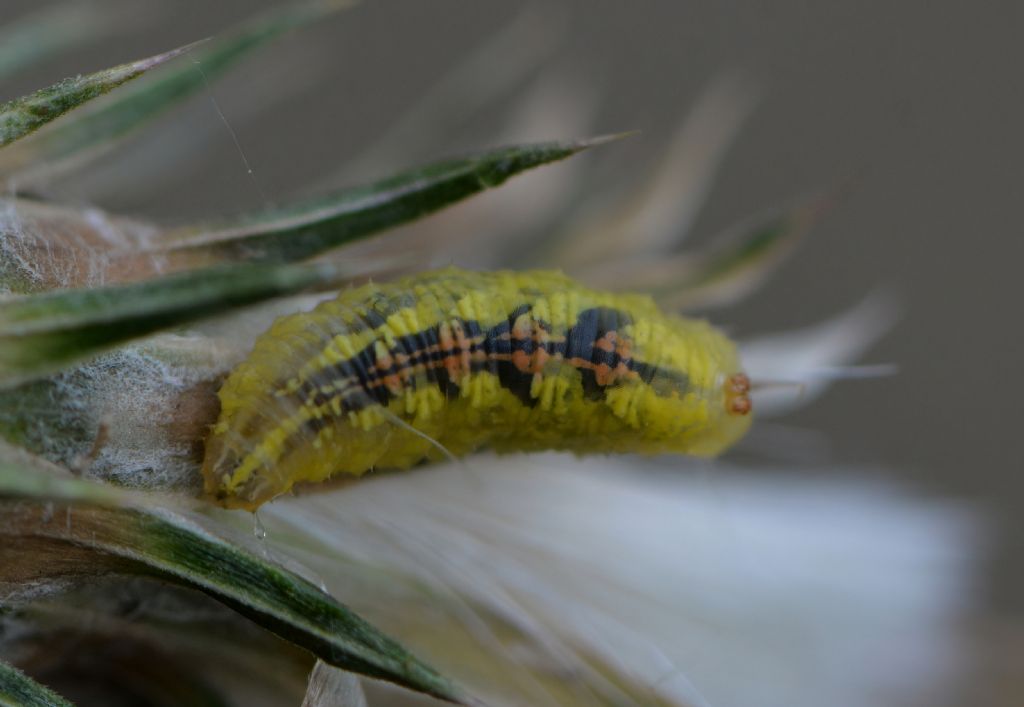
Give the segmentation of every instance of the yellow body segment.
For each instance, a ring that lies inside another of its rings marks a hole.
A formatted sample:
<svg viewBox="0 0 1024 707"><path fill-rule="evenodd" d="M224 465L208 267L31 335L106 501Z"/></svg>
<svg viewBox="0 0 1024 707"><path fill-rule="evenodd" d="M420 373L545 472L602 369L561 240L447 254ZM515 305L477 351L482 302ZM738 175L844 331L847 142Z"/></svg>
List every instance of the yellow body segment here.
<svg viewBox="0 0 1024 707"><path fill-rule="evenodd" d="M385 284L354 288L310 312L283 317L256 341L252 354L229 377L220 391L221 417L208 440L204 468L207 491L229 506L253 509L303 481L320 481L336 474L361 474L373 468L399 469L443 456L442 447L459 456L485 446L501 452L568 449L578 453L615 452L717 454L743 435L749 424L747 390L729 382L742 379L733 343L706 323L661 313L649 297L593 291L556 272L472 272L451 268Z"/></svg>

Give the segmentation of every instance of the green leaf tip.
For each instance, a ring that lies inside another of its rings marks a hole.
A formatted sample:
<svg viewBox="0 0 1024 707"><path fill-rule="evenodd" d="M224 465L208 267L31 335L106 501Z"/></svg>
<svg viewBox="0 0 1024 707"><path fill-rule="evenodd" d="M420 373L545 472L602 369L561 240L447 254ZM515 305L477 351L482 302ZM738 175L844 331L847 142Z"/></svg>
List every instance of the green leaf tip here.
<svg viewBox="0 0 1024 707"><path fill-rule="evenodd" d="M197 63L201 64L206 72L219 72L237 61L250 51L286 33L322 19L333 13L346 9L356 4L356 0L310 0L283 5L253 17L221 35L217 35L209 46L195 57ZM203 83L196 84L192 79L188 83L194 88L200 87Z"/></svg>
<svg viewBox="0 0 1024 707"><path fill-rule="evenodd" d="M316 586L284 569L269 563L174 519L136 511L120 511L119 516L130 520L116 537L99 539L98 543L114 554L132 558L142 557L148 565L218 598L271 631L305 648L332 665L399 684L449 701L461 702L460 693L453 684Z"/></svg>
<svg viewBox="0 0 1024 707"><path fill-rule="evenodd" d="M643 133L641 130L635 129L602 135L576 142L580 149L585 149L639 136Z"/></svg>
<svg viewBox="0 0 1024 707"><path fill-rule="evenodd" d="M49 689L31 679L19 670L0 659L0 707L72 707L72 704Z"/></svg>
<svg viewBox="0 0 1024 707"><path fill-rule="evenodd" d="M337 247L427 215L481 192L499 186L513 176L542 165L562 160L589 148L621 138L623 134L571 142L547 142L499 148L406 171L371 184L341 191L329 196L270 210L229 223L192 227L171 232L163 245L166 250L200 250L210 252L216 260L293 261L306 259Z"/></svg>
<svg viewBox="0 0 1024 707"><path fill-rule="evenodd" d="M384 680L454 703L473 704L453 683L315 585L293 573L215 535L180 514L158 508L151 511L143 496L70 477L49 476L38 483L26 481L26 477L40 479L42 475L12 464L0 463L0 497L9 501L0 503L0 532L9 542L0 549L0 559L5 553L17 553L18 539L30 539L46 543L50 552L59 554L69 546L88 551L85 556L66 554L63 570L73 569L66 562L78 562L77 571L102 575L114 570L133 574L138 570L205 593L286 640L337 667ZM31 558L10 556L22 565L33 562ZM67 512L55 513L54 504L65 504ZM115 563L97 561L97 557L113 559ZM0 563L0 576L2 580L4 564Z"/></svg>
<svg viewBox="0 0 1024 707"><path fill-rule="evenodd" d="M189 51L202 42L196 42L161 54L110 68L84 76L72 77L23 97L12 100L0 106L0 148L31 133L73 109L104 94L152 69Z"/></svg>
<svg viewBox="0 0 1024 707"><path fill-rule="evenodd" d="M324 265L277 265L251 264L208 268L182 273L144 282L90 289L63 290L10 299L0 303L0 386L12 385L54 371L67 364L128 340L275 297L295 293L310 287L343 280L348 272L343 266Z"/></svg>
<svg viewBox="0 0 1024 707"><path fill-rule="evenodd" d="M261 14L214 38L192 55L192 61L160 72L151 80L118 94L94 110L78 115L12 150L0 154L0 174L17 174L23 184L80 166L89 158L99 155L119 138L133 131L175 104L203 89L211 81L253 52L290 31L314 22L353 4L346 0L314 0L284 5Z"/></svg>
<svg viewBox="0 0 1024 707"><path fill-rule="evenodd" d="M643 272L642 265L633 272L624 274L623 284L651 291L663 306L675 309L709 308L727 305L752 291L792 252L799 241L820 219L834 203L834 195L817 196L748 220L712 242L703 252L680 254L664 258L658 263L657 272Z"/></svg>

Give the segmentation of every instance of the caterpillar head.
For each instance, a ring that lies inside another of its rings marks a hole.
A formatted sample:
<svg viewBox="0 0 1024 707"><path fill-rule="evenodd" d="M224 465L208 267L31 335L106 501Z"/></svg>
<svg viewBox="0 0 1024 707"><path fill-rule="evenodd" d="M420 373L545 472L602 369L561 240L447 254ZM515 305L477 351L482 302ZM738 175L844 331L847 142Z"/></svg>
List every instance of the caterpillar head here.
<svg viewBox="0 0 1024 707"><path fill-rule="evenodd" d="M736 367L730 365L723 372L716 373L711 384L707 387L691 385L683 394L666 396L663 391L657 398L646 418L654 428L646 431L651 443L650 451L681 453L706 457L717 456L730 448L746 434L752 421L752 404L749 396L750 380L744 372L734 372ZM659 423L665 425L659 429Z"/></svg>
<svg viewBox="0 0 1024 707"><path fill-rule="evenodd" d="M740 364L735 344L721 332L703 321L671 317L660 320L653 318L634 324L631 333L644 384L634 386L635 404L623 405L626 392L610 394L609 400L618 415L628 421L632 409L637 414L632 423L642 437L637 451L680 453L701 456L715 456L725 451L745 435L752 421L751 383Z"/></svg>

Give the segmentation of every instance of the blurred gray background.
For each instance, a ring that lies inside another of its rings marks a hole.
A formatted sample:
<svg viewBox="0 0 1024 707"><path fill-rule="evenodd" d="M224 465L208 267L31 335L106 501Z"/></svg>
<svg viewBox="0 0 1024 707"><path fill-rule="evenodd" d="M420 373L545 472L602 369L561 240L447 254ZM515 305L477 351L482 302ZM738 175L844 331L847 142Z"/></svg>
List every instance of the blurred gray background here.
<svg viewBox="0 0 1024 707"><path fill-rule="evenodd" d="M997 530L998 543L984 562L983 613L969 629L978 638L978 680L948 704L1012 704L1012 668L1024 670L1024 483L1019 441L1024 417L1019 369L1023 339L1020 315L1024 242L1020 235L1024 109L1024 10L1019 3L911 2L905 3L703 0L561 0L534 6L556 27L555 47L523 85L547 72L566 72L597 104L593 133L640 129L641 136L607 147L602 184L626 186L641 165L660 152L698 94L726 71L742 72L760 88L763 97L732 150L695 231L697 239L794 197L855 179L842 198L773 279L752 299L717 315L747 335L822 321L879 286L894 291L904 308L901 322L866 357L869 362L896 362L901 370L892 378L841 383L816 404L786 419L787 425L815 431L828 442L827 458L837 470L859 464L904 483L914 494L960 501L979 509ZM56 187L58 194L167 222L233 212L292 195L328 177L380 135L454 67L463 64L528 7L520 2L378 0L292 36L211 88L254 171L256 186L207 96L198 97L74 182ZM63 77L154 53L216 32L268 2L180 0L149 3L159 22L47 63L3 89L6 98ZM492 145L501 139L517 100L514 92L434 143L380 165L375 174L440 156ZM185 159L159 152L159 143L184 130L199 130L202 149ZM103 181L124 165L145 169L151 189L108 189ZM0 22L40 4L29 0L3 0ZM543 133L520 137L538 139L579 137ZM812 464L806 473L820 474L830 465Z"/></svg>

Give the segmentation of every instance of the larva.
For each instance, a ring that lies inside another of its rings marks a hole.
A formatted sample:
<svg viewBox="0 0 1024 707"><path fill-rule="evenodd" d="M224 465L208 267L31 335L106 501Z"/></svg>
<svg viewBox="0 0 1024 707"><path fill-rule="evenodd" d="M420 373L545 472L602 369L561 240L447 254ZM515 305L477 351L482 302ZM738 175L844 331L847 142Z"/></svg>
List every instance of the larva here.
<svg viewBox="0 0 1024 707"><path fill-rule="evenodd" d="M335 474L359 475L373 468L406 468L449 451L460 456L484 446L500 451L571 450L578 453L615 452L717 454L741 437L749 425L749 383L739 368L734 344L705 322L663 314L649 297L593 291L557 272L473 272L450 268L386 284L371 284L350 290L310 311L280 318L256 342L250 356L232 372L220 390L221 414L207 442L203 471L207 490L226 506L253 509L302 481L321 481Z"/></svg>

